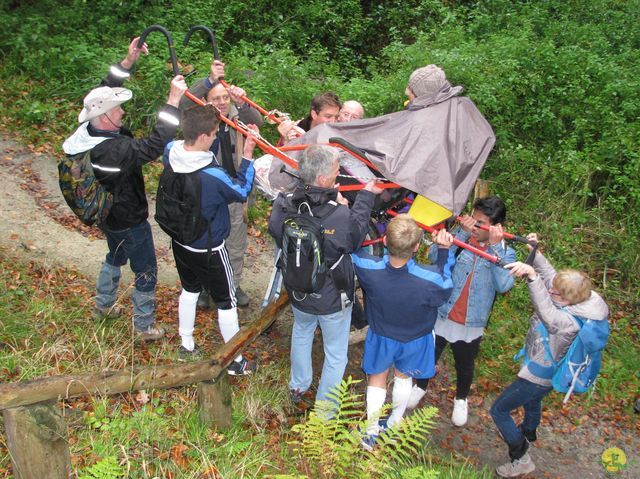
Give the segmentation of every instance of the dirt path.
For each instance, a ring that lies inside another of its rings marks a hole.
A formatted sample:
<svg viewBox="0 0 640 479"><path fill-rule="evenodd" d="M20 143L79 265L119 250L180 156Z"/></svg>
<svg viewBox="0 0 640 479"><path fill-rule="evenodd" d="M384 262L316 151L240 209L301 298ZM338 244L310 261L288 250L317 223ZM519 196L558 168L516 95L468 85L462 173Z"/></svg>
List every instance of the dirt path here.
<svg viewBox="0 0 640 479"><path fill-rule="evenodd" d="M73 216L62 196L58 184L57 164L55 160L43 154L33 154L27 149L11 141L0 140L0 172L3 186L0 198L0 217L4 226L0 231L0 244L13 252L29 255L43 262L75 267L86 276L94 278L97 274L107 251L106 241L99 239L100 234L97 229L84 227ZM249 237L248 255L245 260L245 269L242 288L256 296L262 296L264 285L271 269L269 262L271 251L269 245ZM168 247L169 238L150 217L158 259L159 281L164 284L173 286L177 284L178 277L172 255ZM128 268L123 268L124 281L133 281L133 276ZM150 199L150 212L155 210L154 202Z"/></svg>
<svg viewBox="0 0 640 479"><path fill-rule="evenodd" d="M105 242L96 237L98 231L85 228L80 232L61 195L57 183L57 172L55 160L43 154L35 154L11 141L0 139L0 173L2 180L0 195L0 245L18 255L46 263L74 267L89 277L95 277L107 250ZM532 455L538 469L528 477L539 478L581 479L611 477L640 478L640 445L638 420L628 416L594 417L570 410L545 414ZM466 428L453 428L450 422L453 382L448 373L450 369L446 363L424 402L439 407L441 416L432 435L432 443L446 453L457 452L461 461L467 460L481 466L486 464L491 469L505 460L506 452L488 413L493 393L480 391L470 398L470 419ZM271 270L272 249L269 242L250 238L242 288L256 299L261 298ZM168 237L152 222L159 261L159 278L161 283L174 286L178 280L168 246ZM602 453L609 447L618 447L627 454L627 469L607 476L601 464ZM277 322L277 333L272 336L285 350L289 340L290 315ZM359 366L362 355L362 344L351 347L348 374L363 378ZM318 372L321 359L319 340L315 353ZM259 308L255 299L249 313L256 314ZM131 281L132 277L129 271L124 280Z"/></svg>

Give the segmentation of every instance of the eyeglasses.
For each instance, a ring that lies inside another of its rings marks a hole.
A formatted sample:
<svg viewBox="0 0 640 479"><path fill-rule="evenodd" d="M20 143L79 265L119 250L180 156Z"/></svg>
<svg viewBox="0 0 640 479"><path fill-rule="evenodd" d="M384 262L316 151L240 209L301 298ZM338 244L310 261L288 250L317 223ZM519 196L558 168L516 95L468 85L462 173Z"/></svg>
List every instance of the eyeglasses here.
<svg viewBox="0 0 640 479"><path fill-rule="evenodd" d="M339 118L344 120L346 121L353 120L357 120L362 119L358 114L354 114L347 112L341 112L339 116Z"/></svg>
<svg viewBox="0 0 640 479"><path fill-rule="evenodd" d="M223 103L229 102L230 98L230 96L228 95L221 95L223 96L218 96L209 98L209 102L210 100L212 103L216 103L225 102Z"/></svg>

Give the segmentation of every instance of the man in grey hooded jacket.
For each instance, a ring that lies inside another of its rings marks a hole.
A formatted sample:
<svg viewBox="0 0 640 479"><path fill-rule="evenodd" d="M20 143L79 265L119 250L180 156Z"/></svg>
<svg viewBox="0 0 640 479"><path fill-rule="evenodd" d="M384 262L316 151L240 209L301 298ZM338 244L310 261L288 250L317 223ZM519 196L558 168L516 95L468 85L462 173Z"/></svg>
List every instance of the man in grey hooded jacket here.
<svg viewBox="0 0 640 479"><path fill-rule="evenodd" d="M538 251L532 266L518 261L505 266L516 276L527 278L529 292L535 311L531 317L525 345L525 358L516 380L503 391L491 407L490 413L508 447L511 461L497 468L497 474L501 477L515 477L532 472L535 466L528 453L529 443L536 440L536 430L541 418L542 400L552 391L551 378L553 374L553 363L559 362L565 355L580 329L575 317L597 321L606 321L608 317L608 307L600 295L591 289L591 283L587 276L575 270L562 270L557 272L544 256ZM511 412L522 405L525 415L522 424L517 426L511 416ZM542 327L548 332L548 347L542 331ZM530 234L527 239L538 241L537 234Z"/></svg>

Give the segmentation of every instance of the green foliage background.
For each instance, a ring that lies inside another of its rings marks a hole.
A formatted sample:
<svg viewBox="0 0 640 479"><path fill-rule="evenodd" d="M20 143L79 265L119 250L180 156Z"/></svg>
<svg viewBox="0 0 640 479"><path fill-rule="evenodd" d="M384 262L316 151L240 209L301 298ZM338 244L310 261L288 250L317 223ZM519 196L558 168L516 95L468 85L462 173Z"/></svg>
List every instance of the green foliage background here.
<svg viewBox="0 0 640 479"><path fill-rule="evenodd" d="M214 28L230 81L244 87L256 102L302 118L314 93L332 88L344 99L356 98L364 104L370 117L402 109L406 82L413 69L433 62L443 67L452 84L461 85L493 126L498 141L482 175L509 206L508 230L520 233L539 231L547 255L560 267L570 266L587 270L612 307L612 334L593 403L604 408L634 401L640 382L638 367L640 264L640 179L640 0L557 0L539 1L389 0L227 1L215 0L1 0L0 5L0 108L2 125L33 145L53 145L60 155L62 140L75 129L83 95L101 79L109 65L124 58L129 40L153 24L165 25L172 33L183 72L193 66L199 71L190 81L206 74L211 57L210 48L198 34L185 48L181 37L196 23ZM521 345L530 307L525 288L520 285L497 301L478 364L479 379L495 386L513 378L512 355ZM152 54L139 61L135 78L126 85L134 91L134 99L126 107L129 123L140 132L146 131L168 90L167 44L156 32L147 38ZM30 337L43 317L33 312L55 307L50 302L26 300L36 289L15 286L15 277L0 275L3 318L0 338L9 344ZM236 450L256 442L243 436L230 436L226 450L214 439L201 440L194 413L170 416L193 424L189 438L203 450L203 464L213 452L235 458ZM1 357L8 370L19 364L27 378L38 376L48 365L28 366L36 347ZM121 440L114 440L103 450L94 475L111 469ZM248 456L267 463L263 443L258 443ZM96 360L91 354L85 362L74 361L73 367L91 369ZM55 311L69 325L67 302ZM88 341L71 341L81 357ZM115 434L122 423L113 419L109 434ZM166 432L168 450L177 439ZM112 342L122 345L119 335Z"/></svg>
<svg viewBox="0 0 640 479"><path fill-rule="evenodd" d="M301 117L307 111L309 99L319 90L334 89L343 99L356 98L365 104L369 117L401 109L406 80L413 69L432 62L442 66L453 84L461 84L493 126L498 143L482 175L509 204L511 228L520 232L539 231L549 254L561 264L587 269L601 285L620 292L633 303L637 299L640 252L638 247L640 188L640 64L637 53L640 47L640 1L554 0L545 2L400 0L315 0L295 2L197 0L183 1L139 0L127 1L4 1L0 14L6 34L0 38L2 102L5 127L18 129L32 142L57 142L72 130L83 94L97 82L110 63L123 59L129 39L154 22L172 30L181 66L194 65L204 76L211 58L210 47L197 35L187 48L181 46L182 35L195 23L213 27L230 80L244 87L258 103ZM141 130L166 95L168 76L166 39L155 33L148 38L152 54L140 61L135 79L127 85L134 90L134 102L128 107L130 124Z"/></svg>

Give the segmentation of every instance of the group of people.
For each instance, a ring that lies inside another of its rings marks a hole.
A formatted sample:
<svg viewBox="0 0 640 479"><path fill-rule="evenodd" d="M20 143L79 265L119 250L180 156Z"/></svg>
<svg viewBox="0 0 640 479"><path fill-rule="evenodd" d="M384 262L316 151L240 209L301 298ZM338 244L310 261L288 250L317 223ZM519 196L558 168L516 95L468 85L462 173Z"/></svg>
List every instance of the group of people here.
<svg viewBox="0 0 640 479"><path fill-rule="evenodd" d="M473 379L475 362L496 295L512 288L515 277L525 277L535 310L526 339L526 354L530 360L523 365L516 380L504 390L491 407L491 414L508 448L510 461L496 469L501 477L515 477L532 471L535 467L527 452L541 418L541 401L551 390L549 377L540 373L564 355L578 331L573 316L598 320L607 318L608 308L584 274L571 270L556 271L538 251L532 266L516 261L515 251L505 243L503 227L507 212L503 201L496 197L476 199L471 215L463 216L459 227L451 233L442 229L432 235L429 265L421 265L412 258L422 243L422 231L409 215L400 215L389 222L384 242L388 254L382 257L369 256L360 246L368 232L370 217L375 198L382 191L373 180L367 183L351 204L335 188L340 166L335 148L313 144L303 152L299 161L299 184L293 192L280 195L274 202L268 230L281 247L283 226L292 207L305 202L312 213L323 208L324 256L332 268L320 290L307 295L290 294L294 319L291 336L291 372L289 386L294 404L303 399L313 382L312 352L315 330L321 328L324 354L316 401L330 401L332 390L341 382L347 362L349 331L357 278L364 294L366 316L370 327L365 341L362 368L367 375L366 405L369 422L361 442L370 451L387 428L398 426L406 410L419 407L443 350L449 345L453 353L456 375L456 391L451 418L454 425L464 427L468 416L468 397ZM227 88L218 81L224 74L224 64L215 60L208 76L191 87L192 94L207 101L207 106L194 105L183 96L188 87L180 74L172 79L167 103L159 112L157 125L148 137L135 139L122 123L122 106L133 94L121 86L147 45L137 47L137 38L130 43L126 58L112 67L102 83L85 97L78 128L62 147L69 156L91 150L91 162L97 179L115 198L106 221L99 225L107 240L108 252L98 276L94 317L120 316L116 295L122 267L128 260L136 278L132 296L134 329L139 340L160 340L165 332L155 321L155 292L157 268L141 166L162 156L164 165L176 173L197 173L201 188L201 212L208 225L204 235L187 245L172 239L172 248L182 288L178 309L181 359L194 358L199 352L193 336L197 305L213 301L217 307L220 332L227 342L239 331L237 306L246 306L251 299L239 287L247 241L246 216L243 206L251 193L254 177L253 152L262 118L243 99L245 92L237 86ZM284 121L278 128L283 143L322 123L364 118L364 107L355 101L341 103L336 95L327 91L313 98L308 116L299 122ZM409 101L436 93L449 84L441 68L431 65L415 70L408 82L406 93ZM502 258L510 264L503 268L452 244L454 237ZM256 364L239 355L227 370L231 375L244 375L256 370ZM246 139L219 121L218 114L248 124L251 132ZM386 420L379 415L387 396L387 375L393 367L392 411ZM517 426L509 413L522 405L526 413L523 422ZM545 325L551 352L541 345L539 324ZM184 140L173 140L180 125Z"/></svg>

